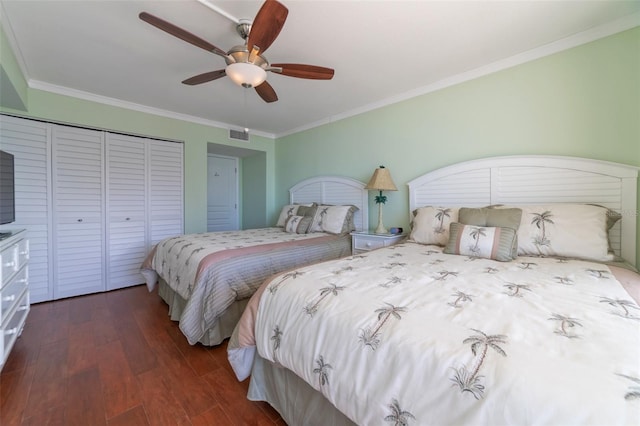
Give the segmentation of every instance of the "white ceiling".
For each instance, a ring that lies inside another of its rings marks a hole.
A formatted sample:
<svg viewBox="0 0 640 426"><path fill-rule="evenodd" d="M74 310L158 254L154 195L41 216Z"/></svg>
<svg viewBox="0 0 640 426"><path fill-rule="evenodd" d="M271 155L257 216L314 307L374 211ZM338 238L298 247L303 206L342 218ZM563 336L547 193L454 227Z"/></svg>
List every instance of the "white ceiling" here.
<svg viewBox="0 0 640 426"><path fill-rule="evenodd" d="M252 132L269 136L279 136L387 104L568 47L640 24L640 1L431 1L281 0L290 11L283 30L265 55L271 63L302 63L335 68L335 77L328 81L298 79L269 73L268 80L278 94L279 101L269 104L263 102L253 90L235 86L227 77L197 86L185 86L180 81L198 74L224 68L224 59L176 38L140 20L138 14L145 11L170 22L225 50L242 43L231 20L196 0L124 1L1 0L0 19L30 87L57 92L225 127L250 128ZM263 1L207 1L236 18L254 18Z"/></svg>

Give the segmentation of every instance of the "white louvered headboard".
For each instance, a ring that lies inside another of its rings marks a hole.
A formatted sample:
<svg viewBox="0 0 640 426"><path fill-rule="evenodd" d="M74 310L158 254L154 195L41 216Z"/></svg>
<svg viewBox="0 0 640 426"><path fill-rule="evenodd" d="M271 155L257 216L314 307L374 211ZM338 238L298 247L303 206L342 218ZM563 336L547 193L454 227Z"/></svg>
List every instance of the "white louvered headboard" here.
<svg viewBox="0 0 640 426"><path fill-rule="evenodd" d="M636 256L637 192L638 167L604 161L564 156L505 156L469 161L445 167L428 173L409 182L410 212L419 207L429 205L456 207L476 207L494 204L512 204L589 203L602 205L622 214L622 219L610 230L610 240L614 251L635 266Z"/></svg>
<svg viewBox="0 0 640 426"><path fill-rule="evenodd" d="M368 191L364 189L365 184L352 178L336 176L319 176L304 180L295 185L289 190L291 203L308 203L315 202L319 204L346 205L353 205L359 208L354 215L354 222L356 230L360 231L368 228Z"/></svg>

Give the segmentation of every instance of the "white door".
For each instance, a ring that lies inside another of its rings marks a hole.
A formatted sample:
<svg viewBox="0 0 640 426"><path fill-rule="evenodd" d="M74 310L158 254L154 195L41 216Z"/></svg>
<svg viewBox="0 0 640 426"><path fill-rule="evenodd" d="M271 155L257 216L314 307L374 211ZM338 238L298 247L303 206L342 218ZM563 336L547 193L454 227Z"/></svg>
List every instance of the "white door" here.
<svg viewBox="0 0 640 426"><path fill-rule="evenodd" d="M106 195L107 207L107 258L108 262L107 275L107 290L111 290L144 283L144 278L140 272L140 266L146 257L147 249L146 224L146 140L141 138L110 133L107 133L106 157L107 163L107 191Z"/></svg>
<svg viewBox="0 0 640 426"><path fill-rule="evenodd" d="M54 260L54 299L104 291L104 234L104 132L54 125L53 130L53 184Z"/></svg>
<svg viewBox="0 0 640 426"><path fill-rule="evenodd" d="M183 143L154 140L148 140L148 168L147 172L148 188L148 215L149 239L148 250L164 238L183 234L184 229L183 164Z"/></svg>
<svg viewBox="0 0 640 426"><path fill-rule="evenodd" d="M208 155L207 203L208 207L207 218L207 229L209 232L233 230L238 230L238 187L237 174L238 158L210 155Z"/></svg>
<svg viewBox="0 0 640 426"><path fill-rule="evenodd" d="M28 267L30 300L32 304L53 299L53 288L50 284L50 257L51 229L49 222L51 211L51 193L49 144L51 127L48 123L0 115L0 148L13 154L15 158L15 177L16 219L14 223L2 226L3 229L26 229L30 247L29 254L30 258Z"/></svg>

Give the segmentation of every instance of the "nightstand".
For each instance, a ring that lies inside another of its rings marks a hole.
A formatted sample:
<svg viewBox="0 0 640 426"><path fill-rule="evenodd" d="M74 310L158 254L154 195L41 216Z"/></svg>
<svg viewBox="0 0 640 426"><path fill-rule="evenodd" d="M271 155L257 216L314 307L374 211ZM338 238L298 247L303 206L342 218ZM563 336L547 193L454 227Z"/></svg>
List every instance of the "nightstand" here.
<svg viewBox="0 0 640 426"><path fill-rule="evenodd" d="M396 244L401 241L406 237L404 234L376 234L372 232L351 232L352 240L352 253L353 255Z"/></svg>

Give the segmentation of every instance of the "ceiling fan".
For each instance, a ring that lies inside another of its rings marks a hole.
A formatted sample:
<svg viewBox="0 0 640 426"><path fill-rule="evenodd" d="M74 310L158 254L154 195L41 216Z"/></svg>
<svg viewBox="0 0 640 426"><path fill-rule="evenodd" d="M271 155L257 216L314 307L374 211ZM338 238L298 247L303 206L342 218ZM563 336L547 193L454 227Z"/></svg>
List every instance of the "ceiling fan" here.
<svg viewBox="0 0 640 426"><path fill-rule="evenodd" d="M140 19L166 32L187 42L224 58L227 65L226 68L200 74L182 81L183 84L196 85L215 80L228 75L235 83L246 88L253 87L261 98L266 102L273 102L279 100L274 89L266 80L268 71L291 77L310 79L329 80L333 78L334 69L305 64L287 63L270 64L263 54L275 40L283 27L288 14L288 9L282 4L275 0L266 0L261 7L252 23L246 20L241 20L237 27L237 31L245 41L244 45L234 46L227 52L195 35L164 20L145 12L139 14Z"/></svg>

